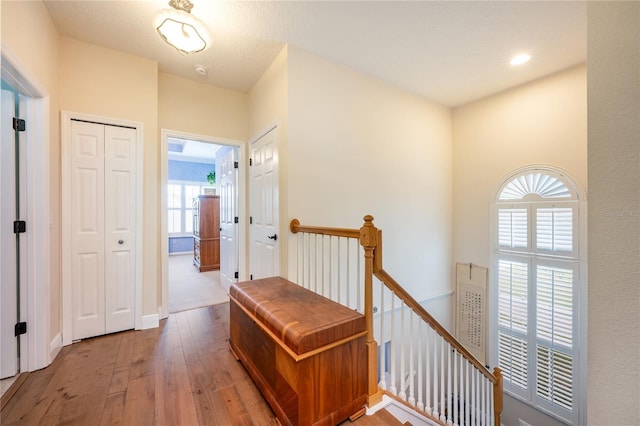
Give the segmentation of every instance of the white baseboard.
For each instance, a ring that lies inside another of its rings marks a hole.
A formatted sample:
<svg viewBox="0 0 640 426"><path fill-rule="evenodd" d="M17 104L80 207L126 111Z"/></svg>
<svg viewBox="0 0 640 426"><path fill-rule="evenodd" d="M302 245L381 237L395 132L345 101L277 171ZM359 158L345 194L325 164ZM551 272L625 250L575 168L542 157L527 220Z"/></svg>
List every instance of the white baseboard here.
<svg viewBox="0 0 640 426"><path fill-rule="evenodd" d="M157 314L153 314L149 315L146 315L142 316L142 323L140 328L139 329L143 330L148 329L155 328L159 327L159 315Z"/></svg>
<svg viewBox="0 0 640 426"><path fill-rule="evenodd" d="M62 340L61 333L58 333L50 343L50 362L53 362L58 354L62 348Z"/></svg>
<svg viewBox="0 0 640 426"><path fill-rule="evenodd" d="M169 314L168 307L160 307L158 308L159 314L159 319L163 319L168 318Z"/></svg>

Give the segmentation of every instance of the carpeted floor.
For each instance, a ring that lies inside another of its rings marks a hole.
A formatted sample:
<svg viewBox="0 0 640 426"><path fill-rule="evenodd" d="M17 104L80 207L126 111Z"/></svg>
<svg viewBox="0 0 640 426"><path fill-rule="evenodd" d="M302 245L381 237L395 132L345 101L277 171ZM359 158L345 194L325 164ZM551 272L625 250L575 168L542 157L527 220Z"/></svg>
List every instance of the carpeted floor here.
<svg viewBox="0 0 640 426"><path fill-rule="evenodd" d="M228 302L229 298L227 294L220 285L219 271L198 272L192 262L193 258L192 254L169 256L168 268L169 276L169 312L173 313L210 305L214 305Z"/></svg>

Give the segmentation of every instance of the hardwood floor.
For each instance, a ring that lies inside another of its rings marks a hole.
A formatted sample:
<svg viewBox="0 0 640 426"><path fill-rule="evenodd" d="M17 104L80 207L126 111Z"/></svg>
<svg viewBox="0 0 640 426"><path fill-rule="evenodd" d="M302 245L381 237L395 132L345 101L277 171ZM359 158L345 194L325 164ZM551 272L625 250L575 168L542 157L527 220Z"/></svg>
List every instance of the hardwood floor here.
<svg viewBox="0 0 640 426"><path fill-rule="evenodd" d="M273 413L240 363L235 360L228 348L229 320L229 303L171 314L157 329L123 332L89 339L64 347L54 362L47 368L31 373L0 413L1 425L219 425L278 425ZM382 411L371 417L365 416L356 422L357 426L400 424L386 412Z"/></svg>

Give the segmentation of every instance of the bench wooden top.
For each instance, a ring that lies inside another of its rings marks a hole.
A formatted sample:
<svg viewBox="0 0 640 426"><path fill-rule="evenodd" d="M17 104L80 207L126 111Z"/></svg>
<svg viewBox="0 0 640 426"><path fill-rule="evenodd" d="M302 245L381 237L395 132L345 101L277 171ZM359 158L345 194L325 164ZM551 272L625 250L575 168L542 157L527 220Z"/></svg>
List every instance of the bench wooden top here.
<svg viewBox="0 0 640 426"><path fill-rule="evenodd" d="M253 314L253 316L277 336L295 353L301 354L349 337L366 330L365 317L361 314L321 296L280 277L272 277L234 284L230 289L230 296L240 305Z"/></svg>

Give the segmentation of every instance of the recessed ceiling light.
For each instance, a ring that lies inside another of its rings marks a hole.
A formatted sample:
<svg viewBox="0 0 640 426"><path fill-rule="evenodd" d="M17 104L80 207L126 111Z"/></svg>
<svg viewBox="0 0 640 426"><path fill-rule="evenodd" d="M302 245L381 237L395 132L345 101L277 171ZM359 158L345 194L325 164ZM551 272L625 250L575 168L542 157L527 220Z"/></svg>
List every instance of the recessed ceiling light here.
<svg viewBox="0 0 640 426"><path fill-rule="evenodd" d="M531 56L523 53L524 54L519 54L515 56L511 59L510 64L513 66L515 66L523 64L527 62L531 59Z"/></svg>

